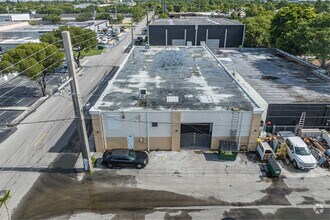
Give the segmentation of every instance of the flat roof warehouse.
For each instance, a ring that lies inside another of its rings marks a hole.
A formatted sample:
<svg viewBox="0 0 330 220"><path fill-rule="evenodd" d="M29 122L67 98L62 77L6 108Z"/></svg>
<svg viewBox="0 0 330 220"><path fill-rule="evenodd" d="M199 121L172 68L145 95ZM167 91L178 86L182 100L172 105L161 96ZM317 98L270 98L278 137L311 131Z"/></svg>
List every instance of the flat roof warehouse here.
<svg viewBox="0 0 330 220"><path fill-rule="evenodd" d="M156 19L149 25L242 25L241 23L226 19L222 18L217 18L199 17L179 17L181 18L163 19Z"/></svg>
<svg viewBox="0 0 330 220"><path fill-rule="evenodd" d="M282 53L274 49L211 49L218 59L231 73L240 75L270 104L299 104L303 103L308 104L315 104L330 103L330 80L318 73L316 67L308 66L286 56Z"/></svg>
<svg viewBox="0 0 330 220"><path fill-rule="evenodd" d="M252 110L255 106L246 94L241 89L231 76L224 71L220 66L217 60L203 47L152 47L147 50L143 47L135 47L131 53L123 67L107 87L94 107L101 110L135 110L147 108L157 110L175 109L190 110L229 110L232 108L238 108L242 110ZM146 106L140 106L138 98L138 92L139 88L147 88Z"/></svg>

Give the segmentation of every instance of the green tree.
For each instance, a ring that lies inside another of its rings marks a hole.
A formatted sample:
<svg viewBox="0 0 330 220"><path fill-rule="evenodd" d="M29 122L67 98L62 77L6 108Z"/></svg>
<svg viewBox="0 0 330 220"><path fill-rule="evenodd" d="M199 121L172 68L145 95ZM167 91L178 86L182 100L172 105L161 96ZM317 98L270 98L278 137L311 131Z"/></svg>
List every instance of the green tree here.
<svg viewBox="0 0 330 220"><path fill-rule="evenodd" d="M0 210L3 205L6 208L7 214L8 219L10 219L10 215L8 205L7 206L8 201L11 196L10 190L6 191L8 190L1 190L0 193Z"/></svg>
<svg viewBox="0 0 330 220"><path fill-rule="evenodd" d="M81 22L87 21L89 20L93 20L93 14L91 13L83 13L79 14L76 18L76 21Z"/></svg>
<svg viewBox="0 0 330 220"><path fill-rule="evenodd" d="M112 17L113 16L109 13L99 13L97 14L95 19L98 20L106 20L111 21Z"/></svg>
<svg viewBox="0 0 330 220"><path fill-rule="evenodd" d="M174 8L173 9L173 5L167 5L166 8L168 12L172 12Z"/></svg>
<svg viewBox="0 0 330 220"><path fill-rule="evenodd" d="M63 13L63 12L64 11L59 8L52 5L48 6L47 6L45 10L45 14L50 15L59 15Z"/></svg>
<svg viewBox="0 0 330 220"><path fill-rule="evenodd" d="M61 21L61 17L59 15L47 14L43 16L42 20L45 22L49 22L53 24L59 23Z"/></svg>
<svg viewBox="0 0 330 220"><path fill-rule="evenodd" d="M8 50L2 57L2 61L0 67L0 69L4 71L4 73L12 72L16 71L28 77L32 80L36 81L40 87L43 95L46 96L46 87L47 85L46 80L46 76L51 73L52 73L54 69L60 66L64 57L64 53L58 51L58 48L54 45L50 45L47 43L28 43L17 46L15 49Z"/></svg>
<svg viewBox="0 0 330 220"><path fill-rule="evenodd" d="M133 6L131 9L132 16L134 21L140 21L146 14L145 8L144 10L140 5L135 5L137 6Z"/></svg>
<svg viewBox="0 0 330 220"><path fill-rule="evenodd" d="M303 48L299 45L297 39L295 39L296 35L295 33L300 24L301 23L309 21L316 16L315 13L311 7L305 5L295 4L290 4L289 6L283 7L277 12L272 20L271 25L270 32L271 38L270 38L272 46L282 49L286 51L295 55L300 55L305 51L301 50ZM299 37L304 37L303 35Z"/></svg>
<svg viewBox="0 0 330 220"><path fill-rule="evenodd" d="M326 60L330 60L330 14L328 13L321 13L309 23L307 28L306 28L304 32L306 34L304 35L307 40L306 47L306 49L308 54L316 56L316 58L320 59L321 63L321 67L326 68Z"/></svg>
<svg viewBox="0 0 330 220"><path fill-rule="evenodd" d="M208 0L195 0L194 3L198 11L208 11L208 8L209 4Z"/></svg>
<svg viewBox="0 0 330 220"><path fill-rule="evenodd" d="M86 29L78 27L70 26L63 26L58 29L51 32L45 34L40 37L41 42L54 43L60 48L63 48L62 36L62 32L65 31L69 31L74 52L74 59L78 67L81 67L80 62L80 61L83 57L82 53L80 53L84 50L88 50L97 45L97 40L96 33L90 29Z"/></svg>
<svg viewBox="0 0 330 220"><path fill-rule="evenodd" d="M161 14L160 13L159 18L168 18L168 15L166 14Z"/></svg>
<svg viewBox="0 0 330 220"><path fill-rule="evenodd" d="M314 4L314 6L316 13L329 12L329 1L327 1L317 0Z"/></svg>
<svg viewBox="0 0 330 220"><path fill-rule="evenodd" d="M243 21L246 26L245 38L244 42L244 46L249 47L270 47L270 35L269 30L272 18L272 17L271 13L270 15L261 15L254 17L249 17L247 18Z"/></svg>
<svg viewBox="0 0 330 220"><path fill-rule="evenodd" d="M122 23L122 22L124 19L124 15L120 14L117 14L117 21L118 23Z"/></svg>

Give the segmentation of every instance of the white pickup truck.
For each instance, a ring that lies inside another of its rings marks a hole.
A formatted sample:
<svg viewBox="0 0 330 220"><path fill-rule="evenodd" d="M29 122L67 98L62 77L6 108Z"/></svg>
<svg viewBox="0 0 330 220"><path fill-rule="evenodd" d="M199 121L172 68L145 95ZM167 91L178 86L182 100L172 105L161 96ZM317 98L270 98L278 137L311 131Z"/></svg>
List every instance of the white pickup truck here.
<svg viewBox="0 0 330 220"><path fill-rule="evenodd" d="M287 146L287 155L292 162L293 162L293 166L296 168L303 169L312 169L316 167L317 166L317 162L315 158L312 154L311 151L303 140L299 137L295 136L292 132L284 131L279 131L278 134L285 139Z"/></svg>

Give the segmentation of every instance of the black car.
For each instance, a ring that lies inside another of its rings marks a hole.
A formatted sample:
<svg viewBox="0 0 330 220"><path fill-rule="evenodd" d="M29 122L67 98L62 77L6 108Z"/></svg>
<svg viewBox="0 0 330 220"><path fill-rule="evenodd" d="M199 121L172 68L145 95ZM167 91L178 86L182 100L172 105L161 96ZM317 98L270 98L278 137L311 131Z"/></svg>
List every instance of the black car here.
<svg viewBox="0 0 330 220"><path fill-rule="evenodd" d="M135 46L139 46L143 45L144 41L142 37L137 37L137 39L135 39Z"/></svg>
<svg viewBox="0 0 330 220"><path fill-rule="evenodd" d="M114 150L109 150L105 151L103 155L102 164L108 167L108 168L119 167L119 166L124 167L135 167L139 169L145 167L148 162L148 154L142 151L137 151L129 149L112 149Z"/></svg>

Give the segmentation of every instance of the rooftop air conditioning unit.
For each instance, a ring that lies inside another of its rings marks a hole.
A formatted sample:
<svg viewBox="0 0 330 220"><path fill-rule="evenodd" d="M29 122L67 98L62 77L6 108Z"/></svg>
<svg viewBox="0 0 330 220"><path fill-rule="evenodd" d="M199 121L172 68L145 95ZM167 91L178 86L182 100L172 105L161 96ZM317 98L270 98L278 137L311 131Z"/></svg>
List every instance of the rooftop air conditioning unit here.
<svg viewBox="0 0 330 220"><path fill-rule="evenodd" d="M139 99L143 100L146 99L147 89L145 88L139 88Z"/></svg>

